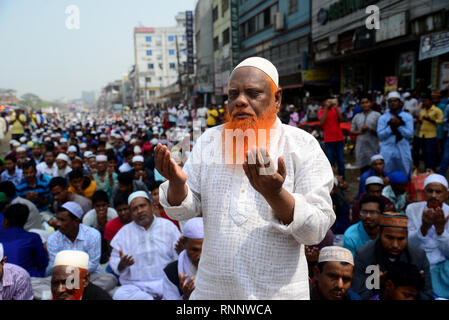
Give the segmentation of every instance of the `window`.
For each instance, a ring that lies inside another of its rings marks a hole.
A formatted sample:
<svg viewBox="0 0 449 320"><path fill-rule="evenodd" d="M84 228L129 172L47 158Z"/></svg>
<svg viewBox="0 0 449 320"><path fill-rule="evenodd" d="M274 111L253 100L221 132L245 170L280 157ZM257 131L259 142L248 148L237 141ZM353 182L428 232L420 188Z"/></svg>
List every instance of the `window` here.
<svg viewBox="0 0 449 320"><path fill-rule="evenodd" d="M218 6L214 8L213 9L213 21L216 21L218 18Z"/></svg>
<svg viewBox="0 0 449 320"><path fill-rule="evenodd" d="M271 59L278 59L279 57L279 48L277 45L276 47L272 47L271 50Z"/></svg>
<svg viewBox="0 0 449 320"><path fill-rule="evenodd" d="M174 55L175 54L175 50L173 49L169 49L168 52L169 50L169 55Z"/></svg>
<svg viewBox="0 0 449 320"><path fill-rule="evenodd" d="M221 1L222 3L222 17L224 17L224 15L227 10L229 6L229 4L228 0L223 0Z"/></svg>
<svg viewBox="0 0 449 320"><path fill-rule="evenodd" d="M154 69L154 64L150 63L149 65L148 63L148 69Z"/></svg>
<svg viewBox="0 0 449 320"><path fill-rule="evenodd" d="M288 44L282 44L280 47L280 57L283 58L288 57L289 55L288 48Z"/></svg>
<svg viewBox="0 0 449 320"><path fill-rule="evenodd" d="M247 22L248 24L247 35L251 35L252 33L256 32L257 28L256 30L256 20L254 16L253 18L252 18Z"/></svg>
<svg viewBox="0 0 449 320"><path fill-rule="evenodd" d="M151 83L151 77L145 77L145 83Z"/></svg>
<svg viewBox="0 0 449 320"><path fill-rule="evenodd" d="M186 41L186 35L183 35L182 38L183 41Z"/></svg>
<svg viewBox="0 0 449 320"><path fill-rule="evenodd" d="M213 41L213 45L214 51L218 50L219 48L219 40L218 36L216 37L215 37Z"/></svg>
<svg viewBox="0 0 449 320"><path fill-rule="evenodd" d="M267 9L263 11L262 16L263 14L263 19L264 25L265 27L271 24L271 20L272 22L270 15L270 8L267 8Z"/></svg>
<svg viewBox="0 0 449 320"><path fill-rule="evenodd" d="M159 66L160 70L163 70L163 64L161 63L159 63Z"/></svg>
<svg viewBox="0 0 449 320"><path fill-rule="evenodd" d="M223 33L223 45L225 45L230 42L230 35L229 28L227 28Z"/></svg>
<svg viewBox="0 0 449 320"><path fill-rule="evenodd" d="M146 42L151 42L152 41L152 37L150 36L146 36Z"/></svg>
<svg viewBox="0 0 449 320"><path fill-rule="evenodd" d="M288 47L289 45L289 56L293 56L298 54L299 52L299 41L296 40L294 41L289 42Z"/></svg>
<svg viewBox="0 0 449 320"><path fill-rule="evenodd" d="M146 50L146 54L147 56L151 56L152 54L152 50Z"/></svg>
<svg viewBox="0 0 449 320"><path fill-rule="evenodd" d="M170 63L169 65L170 69L176 69L176 64L174 63Z"/></svg>
<svg viewBox="0 0 449 320"><path fill-rule="evenodd" d="M187 49L184 49L183 52L184 55L188 54L187 53Z"/></svg>
<svg viewBox="0 0 449 320"><path fill-rule="evenodd" d="M168 37L168 41L171 42L175 41L174 40L174 36L173 35L169 35Z"/></svg>
<svg viewBox="0 0 449 320"><path fill-rule="evenodd" d="M288 3L288 14L291 14L297 12L298 8L298 0L289 0Z"/></svg>

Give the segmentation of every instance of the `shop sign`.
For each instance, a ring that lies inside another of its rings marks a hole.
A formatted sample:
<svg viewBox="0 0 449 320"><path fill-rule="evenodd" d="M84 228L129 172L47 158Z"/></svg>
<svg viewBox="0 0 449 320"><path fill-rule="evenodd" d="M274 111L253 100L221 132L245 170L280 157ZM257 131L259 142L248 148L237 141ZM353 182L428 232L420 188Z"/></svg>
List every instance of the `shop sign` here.
<svg viewBox="0 0 449 320"><path fill-rule="evenodd" d="M441 55L445 53L449 52L449 31L440 32L421 36L419 55L419 61L429 58Z"/></svg>
<svg viewBox="0 0 449 320"><path fill-rule="evenodd" d="M385 95L387 92L396 91L397 91L398 85L398 78L395 76L388 76L390 77L386 77L385 83L385 87L384 89Z"/></svg>

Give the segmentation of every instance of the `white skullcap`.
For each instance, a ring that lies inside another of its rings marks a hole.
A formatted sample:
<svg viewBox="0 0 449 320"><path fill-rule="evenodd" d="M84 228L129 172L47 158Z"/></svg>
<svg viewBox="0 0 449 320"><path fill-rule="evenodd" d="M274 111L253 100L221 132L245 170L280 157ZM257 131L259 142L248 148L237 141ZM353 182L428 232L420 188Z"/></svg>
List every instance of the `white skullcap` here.
<svg viewBox="0 0 449 320"><path fill-rule="evenodd" d="M65 143L69 141L65 138L62 138L58 141L61 143Z"/></svg>
<svg viewBox="0 0 449 320"><path fill-rule="evenodd" d="M77 137L82 137L83 135L84 134L80 131L77 131L76 134Z"/></svg>
<svg viewBox="0 0 449 320"><path fill-rule="evenodd" d="M424 189L428 184L433 183L439 183L443 185L447 190L448 188L448 184L447 179L443 176L439 174L429 174L431 175L427 176L424 182Z"/></svg>
<svg viewBox="0 0 449 320"><path fill-rule="evenodd" d="M10 144L17 143L18 143L18 141L14 139L11 139L10 142Z"/></svg>
<svg viewBox="0 0 449 320"><path fill-rule="evenodd" d="M23 147L18 147L16 150L16 152L26 152L26 149Z"/></svg>
<svg viewBox="0 0 449 320"><path fill-rule="evenodd" d="M57 161L58 159L66 161L68 163L70 162L70 158L68 157L69 156L63 153L60 153L56 158Z"/></svg>
<svg viewBox="0 0 449 320"><path fill-rule="evenodd" d="M134 151L135 154L141 154L142 152L141 148L139 146L135 146L133 151Z"/></svg>
<svg viewBox="0 0 449 320"><path fill-rule="evenodd" d="M237 69L241 67L253 67L257 68L267 74L273 81L278 88L279 84L279 75L277 70L275 66L268 60L264 58L260 57L251 57L246 59L240 63L236 66L231 74Z"/></svg>
<svg viewBox="0 0 449 320"><path fill-rule="evenodd" d="M87 144L86 143L82 143L78 146L80 146L80 148L84 149L82 148L87 148Z"/></svg>
<svg viewBox="0 0 449 320"><path fill-rule="evenodd" d="M62 250L56 254L54 262L54 267L59 266L71 266L80 268L88 270L89 256L86 252L77 250Z"/></svg>
<svg viewBox="0 0 449 320"><path fill-rule="evenodd" d="M410 96L410 93L409 92L405 92L403 95L404 98L406 98Z"/></svg>
<svg viewBox="0 0 449 320"><path fill-rule="evenodd" d="M87 158L92 155L93 155L93 152L89 151L85 151L84 153L84 157Z"/></svg>
<svg viewBox="0 0 449 320"><path fill-rule="evenodd" d="M105 134L100 134L100 138L107 138L107 135Z"/></svg>
<svg viewBox="0 0 449 320"><path fill-rule="evenodd" d="M191 239L203 239L204 237L204 233L203 218L201 217L194 217L196 218L188 219L183 228L183 233L184 237Z"/></svg>
<svg viewBox="0 0 449 320"><path fill-rule="evenodd" d="M367 178L365 182L365 186L372 184L377 184L384 185L384 183L382 179L380 177L376 176L371 176Z"/></svg>
<svg viewBox="0 0 449 320"><path fill-rule="evenodd" d="M51 138L50 137L46 137L44 140L44 142L50 142L51 140Z"/></svg>
<svg viewBox="0 0 449 320"><path fill-rule="evenodd" d="M26 138L27 137L22 137L18 140L23 143L27 141Z"/></svg>
<svg viewBox="0 0 449 320"><path fill-rule="evenodd" d="M143 156L137 155L133 157L132 160L133 164L135 162L144 162L144 160Z"/></svg>
<svg viewBox="0 0 449 320"><path fill-rule="evenodd" d="M88 159L95 158L96 160L96 154L92 153L87 156Z"/></svg>
<svg viewBox="0 0 449 320"><path fill-rule="evenodd" d="M380 154L375 154L377 155L373 155L370 159L370 160L371 165L374 161L379 160L384 160L384 157Z"/></svg>
<svg viewBox="0 0 449 320"><path fill-rule="evenodd" d="M151 202L151 200L147 192L143 191L136 191L129 195L128 200L128 205L130 205L132 201L136 198L141 197L145 198Z"/></svg>
<svg viewBox="0 0 449 320"><path fill-rule="evenodd" d="M97 155L96 157L96 161L99 162L106 162L107 160L107 156L105 155Z"/></svg>
<svg viewBox="0 0 449 320"><path fill-rule="evenodd" d="M130 141L131 140L131 136L127 135L126 135L124 139L126 142Z"/></svg>
<svg viewBox="0 0 449 320"><path fill-rule="evenodd" d="M84 213L80 205L77 203L73 201L69 201L67 202L66 202L60 207L64 208L77 217L77 218L82 219Z"/></svg>
<svg viewBox="0 0 449 320"><path fill-rule="evenodd" d="M388 100L394 98L401 99L401 98L400 94L396 91L393 91L389 93L387 99Z"/></svg>
<svg viewBox="0 0 449 320"><path fill-rule="evenodd" d="M138 141L137 140L137 139L134 138L130 140L130 144L132 144Z"/></svg>
<svg viewBox="0 0 449 320"><path fill-rule="evenodd" d="M337 246L326 246L328 247L323 247L320 251L318 261L318 263L325 262L337 261L338 262L345 262L350 264L354 266L354 260L351 251L345 248Z"/></svg>
<svg viewBox="0 0 449 320"><path fill-rule="evenodd" d="M77 152L77 148L73 145L71 145L70 147L69 145L68 152Z"/></svg>
<svg viewBox="0 0 449 320"><path fill-rule="evenodd" d="M0 260L2 260L4 256L4 252L3 245L4 244L0 243Z"/></svg>

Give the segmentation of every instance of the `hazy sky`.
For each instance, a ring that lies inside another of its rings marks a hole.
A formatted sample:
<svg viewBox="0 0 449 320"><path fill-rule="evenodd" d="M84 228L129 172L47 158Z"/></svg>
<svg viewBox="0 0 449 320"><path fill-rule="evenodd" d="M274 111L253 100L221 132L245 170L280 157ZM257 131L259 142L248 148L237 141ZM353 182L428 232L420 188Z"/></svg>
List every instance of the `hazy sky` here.
<svg viewBox="0 0 449 320"><path fill-rule="evenodd" d="M81 92L94 90L97 92L110 81L121 79L134 63L133 44L133 28L141 24L149 27L176 26L175 16L179 11L194 10L196 0L30 0L0 0L0 88L16 89L19 97L24 93L32 92L44 99L56 99L64 97L70 99L81 97ZM79 8L80 28L70 30L65 27L69 16L65 11L69 5L75 5Z"/></svg>

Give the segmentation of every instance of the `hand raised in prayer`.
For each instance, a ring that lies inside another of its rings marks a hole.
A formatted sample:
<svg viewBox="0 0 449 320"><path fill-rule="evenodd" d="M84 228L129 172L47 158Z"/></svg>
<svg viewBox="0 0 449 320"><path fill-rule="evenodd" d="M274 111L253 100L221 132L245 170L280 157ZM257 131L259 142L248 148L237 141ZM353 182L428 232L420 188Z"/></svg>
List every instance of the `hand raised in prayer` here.
<svg viewBox="0 0 449 320"><path fill-rule="evenodd" d="M306 258L309 263L313 263L318 261L320 249L318 247L314 246L305 246L305 252Z"/></svg>
<svg viewBox="0 0 449 320"><path fill-rule="evenodd" d="M444 232L444 229L446 224L449 219L449 215L446 217L444 217L444 213L442 209L442 208L437 207L439 208L434 209L435 211L434 217L433 218L433 222L437 234L440 235Z"/></svg>
<svg viewBox="0 0 449 320"><path fill-rule="evenodd" d="M170 151L168 150L167 146L158 143L154 151L155 166L157 170L163 177L167 179L172 183L178 184L183 186L187 180L187 176L182 170L176 163L174 159L171 159L170 155Z"/></svg>
<svg viewBox="0 0 449 320"><path fill-rule="evenodd" d="M181 291L183 294L183 299L188 301L191 294L195 288L194 282L194 278L192 277L188 278L190 279L186 281L188 275L181 272L179 275L179 279L180 283L179 284Z"/></svg>
<svg viewBox="0 0 449 320"><path fill-rule="evenodd" d="M278 171L274 170L273 162L268 153L264 148L255 148L247 153L245 162L243 165L243 169L253 188L265 197L275 195L280 193L286 177L286 168L284 160L282 156L278 158Z"/></svg>
<svg viewBox="0 0 449 320"><path fill-rule="evenodd" d="M134 258L130 255L124 255L122 251L121 250L119 251L120 257L120 261L118 267L118 271L120 271L120 272L127 267L132 265L135 263Z"/></svg>

